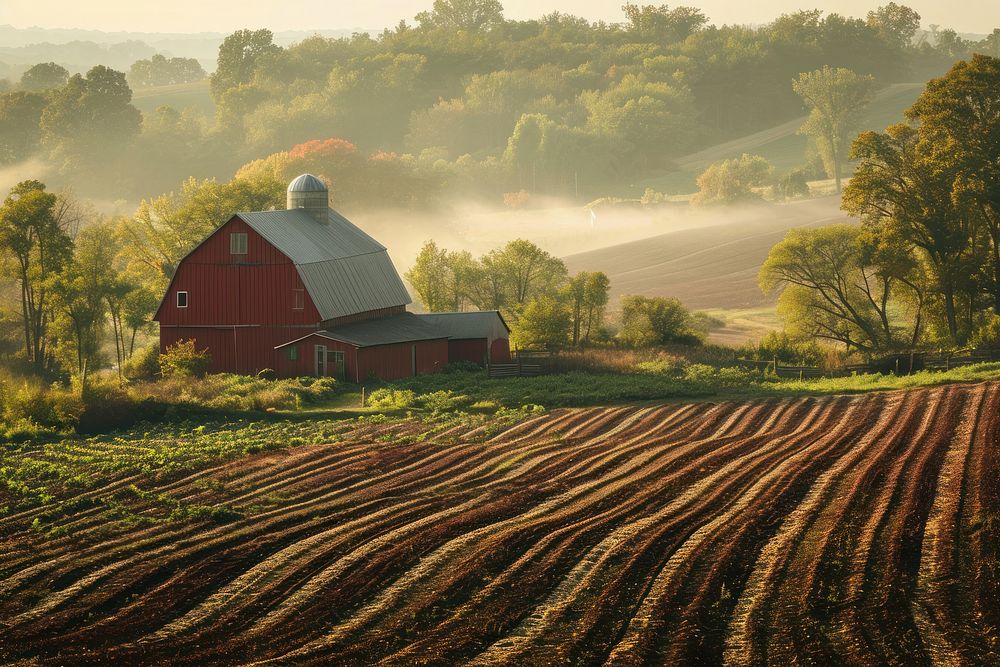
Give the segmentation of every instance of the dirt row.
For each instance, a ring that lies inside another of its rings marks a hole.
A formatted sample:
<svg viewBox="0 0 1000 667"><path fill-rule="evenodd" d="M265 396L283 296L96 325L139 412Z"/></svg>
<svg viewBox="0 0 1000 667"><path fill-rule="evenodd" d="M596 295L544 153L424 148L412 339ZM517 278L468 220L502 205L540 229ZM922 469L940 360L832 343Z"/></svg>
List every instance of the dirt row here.
<svg viewBox="0 0 1000 667"><path fill-rule="evenodd" d="M185 502L232 507L245 517L227 524L146 522L102 539L102 514L87 504L59 520L67 535L48 540L30 529L30 514L0 525L0 658L51 664L617 664L982 664L1000 661L1000 516L1000 383L845 397L566 410L535 417L484 441L480 431L453 429L438 438L397 440L413 426L365 424L332 445L303 447L229 463L166 482L128 481Z"/></svg>

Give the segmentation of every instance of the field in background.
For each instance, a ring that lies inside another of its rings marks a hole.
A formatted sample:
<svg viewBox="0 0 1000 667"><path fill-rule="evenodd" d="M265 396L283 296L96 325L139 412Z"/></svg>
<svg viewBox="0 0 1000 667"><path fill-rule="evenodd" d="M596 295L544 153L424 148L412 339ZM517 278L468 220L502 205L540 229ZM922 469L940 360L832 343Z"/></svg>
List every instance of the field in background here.
<svg viewBox="0 0 1000 667"><path fill-rule="evenodd" d="M133 98L133 104L145 114L149 114L157 108L164 105L168 105L178 110L192 107L203 113L211 121L214 115L215 107L209 89L209 79L196 82L134 89Z"/></svg>
<svg viewBox="0 0 1000 667"><path fill-rule="evenodd" d="M623 186L617 194L628 197L640 197L647 187L670 194L694 192L696 188L695 180L711 163L749 153L761 155L771 161L779 173L804 164L807 138L796 133L805 120L804 116L771 128L710 147L677 159L673 170ZM887 126L902 120L903 111L911 105L923 90L924 83L892 84L877 94L864 119L864 129L882 130Z"/></svg>
<svg viewBox="0 0 1000 667"><path fill-rule="evenodd" d="M763 204L749 208L715 211L719 217L713 223L566 257L565 261L571 273L583 270L604 271L611 280L610 314L617 314L621 295L669 296L678 298L690 309L710 311L728 321L726 331L720 332L718 340L733 343L743 342L758 332L770 329L775 322L773 314L774 297L763 294L757 283L757 274L770 249L793 228L819 226L852 221L847 215L839 210L839 197L826 198L782 204Z"/></svg>
<svg viewBox="0 0 1000 667"><path fill-rule="evenodd" d="M503 431L461 424L433 430L417 421L363 423L351 431L335 430L339 442L253 455L226 464L126 475L60 503L0 519L0 659L64 664L239 664L269 658L300 664L540 664L722 663L983 664L999 661L996 554L1000 546L1000 455L1000 383L980 383L864 396L572 409L535 417ZM106 445L128 450L127 441L93 442L71 452L82 458ZM164 516L171 508L186 509L177 520ZM117 520L98 510L115 507ZM46 458L26 453L40 467Z"/></svg>

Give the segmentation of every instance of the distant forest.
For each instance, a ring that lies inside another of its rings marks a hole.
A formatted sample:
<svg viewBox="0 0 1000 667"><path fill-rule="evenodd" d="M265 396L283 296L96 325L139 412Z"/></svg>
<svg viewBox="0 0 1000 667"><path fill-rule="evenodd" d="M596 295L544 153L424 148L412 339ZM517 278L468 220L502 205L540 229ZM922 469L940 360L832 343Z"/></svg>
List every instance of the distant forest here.
<svg viewBox="0 0 1000 667"><path fill-rule="evenodd" d="M194 59L143 56L127 72L99 66L76 76L51 63L39 63L17 81L3 81L0 96L0 163L11 164L36 157L51 165L50 186L72 186L78 195L109 200L136 200L179 189L188 177L228 180L236 174L279 181L306 162L332 182L335 206L425 206L457 195L499 202L504 193L524 191L582 199L608 193L608 186L669 168L673 157L804 114L804 106L790 85L799 74L829 65L872 76L877 85L929 79L975 52L1000 56L1000 28L980 43L964 40L952 30L936 28L930 39L921 38L919 14L891 2L858 19L811 9L783 15L760 27L710 25L698 8L626 4L621 23L592 22L559 12L528 21L506 20L498 0L436 0L429 10L378 35L358 34L345 38L310 37L286 47L278 46L269 30L241 30L224 39L210 84L214 118L178 103L143 114L135 107L131 90L138 85L204 86L204 71Z"/></svg>

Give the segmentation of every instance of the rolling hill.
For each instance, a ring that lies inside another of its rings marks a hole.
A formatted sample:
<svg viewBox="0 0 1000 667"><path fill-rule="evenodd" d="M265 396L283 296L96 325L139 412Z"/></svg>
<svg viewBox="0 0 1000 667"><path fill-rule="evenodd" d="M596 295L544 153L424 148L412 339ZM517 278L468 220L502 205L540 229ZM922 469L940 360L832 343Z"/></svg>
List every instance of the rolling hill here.
<svg viewBox="0 0 1000 667"><path fill-rule="evenodd" d="M673 194L696 191L695 178L713 162L739 156L743 153L759 154L769 160L780 173L803 164L808 139L796 133L807 117L803 116L761 131L712 146L674 160L674 169L624 186L619 194L626 196L639 197L648 188ZM866 113L863 121L864 129L880 129L902 120L903 111L911 105L924 88L924 83L902 83L888 86L877 93Z"/></svg>
<svg viewBox="0 0 1000 667"><path fill-rule="evenodd" d="M772 246L783 238L791 228L814 227L852 220L839 210L839 197L826 197L820 199L777 205L762 205L730 212L724 221L712 221L705 225L573 255L564 258L570 272L587 271L604 271L611 280L611 311L622 295L671 296L679 298L690 309L744 309L772 305L775 300L763 294L757 284L757 273Z"/></svg>

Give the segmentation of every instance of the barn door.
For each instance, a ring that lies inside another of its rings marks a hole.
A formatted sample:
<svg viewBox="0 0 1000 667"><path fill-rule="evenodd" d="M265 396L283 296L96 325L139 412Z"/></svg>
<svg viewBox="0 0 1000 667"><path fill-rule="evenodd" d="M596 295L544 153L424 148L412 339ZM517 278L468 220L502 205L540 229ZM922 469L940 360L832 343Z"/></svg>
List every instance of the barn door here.
<svg viewBox="0 0 1000 667"><path fill-rule="evenodd" d="M315 345L315 375L318 377L325 377L327 374L327 349L325 345Z"/></svg>
<svg viewBox="0 0 1000 667"><path fill-rule="evenodd" d="M336 380L345 380L345 359L343 351L333 351L333 356Z"/></svg>

